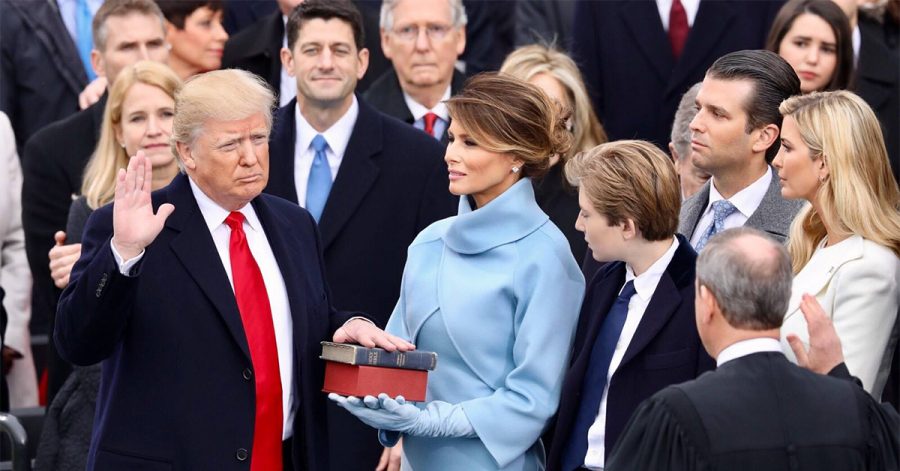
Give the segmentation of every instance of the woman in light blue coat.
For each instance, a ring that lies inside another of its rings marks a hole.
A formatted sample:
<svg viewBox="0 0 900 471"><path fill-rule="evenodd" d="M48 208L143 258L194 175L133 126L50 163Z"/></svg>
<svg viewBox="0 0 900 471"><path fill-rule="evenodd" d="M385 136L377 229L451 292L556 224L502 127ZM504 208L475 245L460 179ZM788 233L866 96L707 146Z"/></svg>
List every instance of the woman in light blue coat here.
<svg viewBox="0 0 900 471"><path fill-rule="evenodd" d="M571 140L562 111L537 88L516 79L485 73L470 80L462 91L447 102L452 118L449 128L450 143L446 153L451 192L461 196L458 215L435 223L421 232L409 248L400 297L386 330L414 342L419 349L438 352L440 366L429 375L426 403L417 406L383 395L362 400L331 395L332 399L368 424L379 429L382 442L391 446L403 434L403 469L419 471L543 470L544 451L539 438L556 410L584 289L584 280L562 233L536 204L530 178L542 176L550 168L550 155L565 155Z"/></svg>

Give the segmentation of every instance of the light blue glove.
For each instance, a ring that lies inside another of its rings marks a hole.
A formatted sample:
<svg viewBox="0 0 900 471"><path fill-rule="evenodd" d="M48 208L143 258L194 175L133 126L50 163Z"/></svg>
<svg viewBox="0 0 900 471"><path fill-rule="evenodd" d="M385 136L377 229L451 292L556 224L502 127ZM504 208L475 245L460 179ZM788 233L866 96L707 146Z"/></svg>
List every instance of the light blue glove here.
<svg viewBox="0 0 900 471"><path fill-rule="evenodd" d="M402 395L394 399L383 393L379 397L367 396L362 400L354 396L345 397L332 393L327 396L339 406L347 410L369 426L386 431L393 431L415 436L430 437L456 437L467 438L476 436L475 432L460 405L455 405L440 401L428 402L424 410L406 402Z"/></svg>

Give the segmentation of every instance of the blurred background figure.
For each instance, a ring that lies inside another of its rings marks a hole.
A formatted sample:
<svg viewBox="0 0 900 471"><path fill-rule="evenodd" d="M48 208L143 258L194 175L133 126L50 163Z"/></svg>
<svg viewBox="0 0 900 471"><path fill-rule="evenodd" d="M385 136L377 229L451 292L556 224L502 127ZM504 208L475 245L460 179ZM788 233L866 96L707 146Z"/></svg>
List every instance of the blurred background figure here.
<svg viewBox="0 0 900 471"><path fill-rule="evenodd" d="M808 343L806 322L799 309L803 293L815 296L833 322L842 344L845 360L851 374L861 379L866 390L876 399L880 398L891 366L900 291L900 191L890 173L880 128L872 109L859 97L845 90L792 97L779 107L784 117L781 148L773 163L782 182L782 195L786 198L805 200L809 202L792 224L788 245L794 270L793 291L782 329L783 351L795 362L792 351L784 338L792 332Z"/></svg>
<svg viewBox="0 0 900 471"><path fill-rule="evenodd" d="M694 166L692 161L691 134L690 123L697 114L697 109L695 103L702 81L691 87L682 98L677 109L673 123L671 137L668 147L674 162L676 172L679 176L682 200L686 199L698 192L710 177L710 174Z"/></svg>
<svg viewBox="0 0 900 471"><path fill-rule="evenodd" d="M797 74L801 82L801 91L806 94L815 91L847 89L850 84L854 65L852 41L849 21L843 11L832 0L791 0L781 8L773 23L765 48L778 54L788 62Z"/></svg>
<svg viewBox="0 0 900 471"><path fill-rule="evenodd" d="M21 197L22 175L14 137L10 121L4 113L0 112L0 183L0 283L7 294L2 302L8 317L3 338L1 374L6 378L9 388L7 406L13 409L38 405L37 377L32 353L29 323L31 315L31 276L26 257L24 235L21 222Z"/></svg>
<svg viewBox="0 0 900 471"><path fill-rule="evenodd" d="M577 189L568 184L563 174L564 163L577 153L586 151L607 141L607 137L594 111L580 72L573 60L560 51L546 45L531 45L519 48L509 55L500 68L501 72L536 85L558 104L568 117L567 127L573 135L573 145L568 153L551 157L551 168L543 178L533 181L536 200L541 208L566 236L576 261L580 261L584 257L587 246L583 234L576 230L573 223L579 213Z"/></svg>
<svg viewBox="0 0 900 471"><path fill-rule="evenodd" d="M170 144L174 114L174 97L182 82L166 65L148 61L141 61L122 70L110 90L97 147L86 167L81 196L72 203L66 228L67 242L78 245L75 255L51 255L52 274L57 285L67 286L73 265L81 255L80 244L85 223L94 210L113 201L117 172L128 165L129 157L142 150L153 166L153 191L166 186L179 171ZM96 402L100 381L100 364L82 367L75 367L48 408L38 451L36 470L56 471L83 470L86 466Z"/></svg>
<svg viewBox="0 0 900 471"><path fill-rule="evenodd" d="M222 0L156 0L166 19L166 39L170 46L169 65L183 81L199 73L220 69L225 45L228 35L222 24L224 7Z"/></svg>

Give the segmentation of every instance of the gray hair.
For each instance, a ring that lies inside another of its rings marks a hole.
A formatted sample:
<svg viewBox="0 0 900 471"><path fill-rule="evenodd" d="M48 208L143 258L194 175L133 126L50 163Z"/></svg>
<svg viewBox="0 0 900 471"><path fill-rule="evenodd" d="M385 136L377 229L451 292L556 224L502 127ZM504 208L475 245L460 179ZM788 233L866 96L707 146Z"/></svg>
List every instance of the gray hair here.
<svg viewBox="0 0 900 471"><path fill-rule="evenodd" d="M451 26L458 28L467 25L467 15L462 0L447 0L450 10L451 22ZM388 31L393 28L394 22L393 10L401 0L384 0L381 7L379 26L382 30Z"/></svg>
<svg viewBox="0 0 900 471"><path fill-rule="evenodd" d="M175 97L175 112L172 135L172 151L178 158L179 168L184 172L182 162L176 144L181 143L192 146L203 130L206 121L211 120L233 121L245 119L257 113L262 113L266 124L267 130L271 130L273 109L275 104L274 93L262 78L246 71L235 69L227 69L213 71L197 75L189 79Z"/></svg>
<svg viewBox="0 0 900 471"><path fill-rule="evenodd" d="M108 29L107 20L111 17L124 17L133 14L139 14L159 19L160 27L163 36L165 36L165 19L158 5L152 0L105 0L92 19L92 35L94 44L94 48L100 51L105 51L108 37Z"/></svg>
<svg viewBox="0 0 900 471"><path fill-rule="evenodd" d="M727 230L713 237L701 252L696 262L696 276L698 284L710 290L720 306L723 316L732 327L745 330L764 330L780 328L790 299L792 286L792 271L790 258L785 247L763 232L749 227L741 227ZM748 244L750 238L762 239L767 247L761 250L758 243Z"/></svg>
<svg viewBox="0 0 900 471"><path fill-rule="evenodd" d="M695 103L702 82L698 82L685 92L680 101L673 122L670 139L678 155L679 160L683 160L689 156L691 152L691 133L690 124L698 112Z"/></svg>

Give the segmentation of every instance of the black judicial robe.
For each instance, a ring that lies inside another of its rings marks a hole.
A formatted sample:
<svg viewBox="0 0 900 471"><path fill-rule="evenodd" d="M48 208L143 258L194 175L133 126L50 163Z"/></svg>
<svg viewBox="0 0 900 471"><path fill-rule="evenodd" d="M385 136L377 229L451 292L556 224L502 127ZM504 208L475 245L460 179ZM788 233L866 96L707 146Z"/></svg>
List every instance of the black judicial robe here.
<svg viewBox="0 0 900 471"><path fill-rule="evenodd" d="M900 470L900 416L889 406L880 406L854 382L815 374L792 364L779 352L751 354L728 362L692 381L664 389L643 403L633 416L610 457L606 470L703 471L810 470L808 471Z"/></svg>

